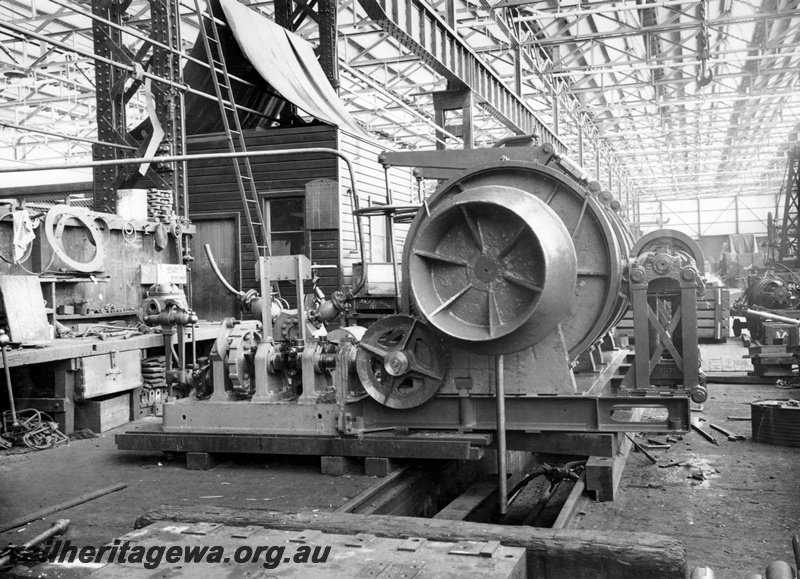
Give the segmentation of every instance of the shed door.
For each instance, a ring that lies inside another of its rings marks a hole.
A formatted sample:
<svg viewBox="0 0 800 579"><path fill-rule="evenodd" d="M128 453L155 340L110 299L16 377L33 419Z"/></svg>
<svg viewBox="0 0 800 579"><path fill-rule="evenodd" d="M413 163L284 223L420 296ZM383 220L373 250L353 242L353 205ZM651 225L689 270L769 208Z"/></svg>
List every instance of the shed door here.
<svg viewBox="0 0 800 579"><path fill-rule="evenodd" d="M193 223L196 227L196 233L193 238L193 251L195 259L192 268L193 298L193 307L200 319L219 321L226 317L240 318L236 297L224 288L212 270L204 249L204 244L209 244L218 267L225 278L234 288L241 290L239 244L239 223L236 215L209 218L193 217Z"/></svg>

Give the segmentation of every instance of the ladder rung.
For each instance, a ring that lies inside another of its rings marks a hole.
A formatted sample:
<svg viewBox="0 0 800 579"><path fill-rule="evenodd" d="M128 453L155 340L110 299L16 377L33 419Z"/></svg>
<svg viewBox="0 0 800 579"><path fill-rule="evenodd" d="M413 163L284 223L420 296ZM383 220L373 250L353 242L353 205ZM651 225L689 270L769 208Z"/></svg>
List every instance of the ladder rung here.
<svg viewBox="0 0 800 579"><path fill-rule="evenodd" d="M246 175L242 175L240 179L252 181L254 180L253 177L251 177ZM249 200L247 201L254 202L258 202L254 200Z"/></svg>
<svg viewBox="0 0 800 579"><path fill-rule="evenodd" d="M256 200L251 199L247 199L245 200L249 203L253 203L257 204L259 202Z"/></svg>

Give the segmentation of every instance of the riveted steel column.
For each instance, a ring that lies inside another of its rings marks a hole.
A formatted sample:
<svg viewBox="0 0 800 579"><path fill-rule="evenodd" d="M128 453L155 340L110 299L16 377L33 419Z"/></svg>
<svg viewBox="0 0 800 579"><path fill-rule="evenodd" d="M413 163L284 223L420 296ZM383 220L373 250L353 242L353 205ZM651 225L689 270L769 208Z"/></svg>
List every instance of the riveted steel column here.
<svg viewBox="0 0 800 579"><path fill-rule="evenodd" d="M320 34L319 45L320 54L319 55L320 64L333 88L338 91L340 84L339 77L337 31L337 14L338 16L337 4L335 0L320 0L317 8L318 14L318 22Z"/></svg>
<svg viewBox="0 0 800 579"><path fill-rule="evenodd" d="M150 0L153 26L152 34L158 42L173 49L166 50L157 46L153 46L153 71L157 76L180 83L182 79L182 70L177 52L181 47L179 5L178 0ZM157 117L165 133L158 152L165 155L185 155L185 121L183 92L173 87L165 87L153 93ZM188 211L186 189L186 162L182 162L158 171L158 175L161 185L173 191L176 203L175 209L178 214L188 217Z"/></svg>
<svg viewBox="0 0 800 579"><path fill-rule="evenodd" d="M95 61L96 109L98 141L110 143L128 144L125 138L126 133L125 96L124 86L129 73L100 60ZM93 173L94 188L93 195L93 208L97 211L116 213L116 193L120 171L118 167L96 167ZM116 60L127 56L122 49L122 31L94 19L92 25L94 52L101 57ZM92 1L92 13L118 25L122 25L122 18L130 1L124 3L96 0ZM121 159L129 156L123 149L102 145L94 145L92 149L94 161ZM134 169L123 170L127 173Z"/></svg>

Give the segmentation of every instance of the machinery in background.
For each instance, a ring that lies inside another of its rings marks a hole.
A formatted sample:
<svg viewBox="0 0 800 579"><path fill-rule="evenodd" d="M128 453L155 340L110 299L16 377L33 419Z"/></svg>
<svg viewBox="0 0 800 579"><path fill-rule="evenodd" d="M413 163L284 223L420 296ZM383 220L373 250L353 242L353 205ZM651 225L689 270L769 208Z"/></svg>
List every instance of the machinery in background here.
<svg viewBox="0 0 800 579"><path fill-rule="evenodd" d="M800 291L795 274L779 276L769 270L764 276L754 280L732 306L731 315L743 317L745 321L735 319L733 325L735 335L741 335L742 330L746 328L750 335L751 343L747 357L752 360L755 376L793 376L793 367L797 362L796 350L800 343Z"/></svg>
<svg viewBox="0 0 800 579"><path fill-rule="evenodd" d="M788 153L786 173L779 196L784 195L784 204L782 224L778 226L770 213L768 217L768 232L767 249L769 266L778 267L781 271L788 270L797 270L800 266L800 145L795 145Z"/></svg>
<svg viewBox="0 0 800 579"><path fill-rule="evenodd" d="M479 458L494 440L502 450L509 432L509 448L534 451L537 432L682 431L690 426L689 404L706 400L697 344L696 297L704 292L702 251L689 237L662 229L635 243L618 214L619 204L580 168L546 144L537 146L381 155L384 164L447 165L453 175L418 210L407 234L401 264L394 262L399 293L399 312L378 319L368 328L353 326L327 331L327 325L339 318L360 288L323 300L308 288L314 266L302 255L259 258L257 272L261 293L239 291L220 278L255 320L224 320L211 355L210 369L194 384L196 395L163 405L163 425L158 430L128 432L115 437L119 449L221 452L264 452L422 458ZM633 302L638 355L612 347L611 331ZM270 293L273 281L295 281L298 307L291 311ZM633 421L637 408L652 413L646 422Z"/></svg>
<svg viewBox="0 0 800 579"><path fill-rule="evenodd" d="M737 337L746 326L750 334L751 344L747 358L751 358L756 376L790 376L794 374L793 367L798 362L798 349L800 345L800 278L800 255L798 251L800 236L800 146L796 145L788 153L786 175L781 192L785 197L782 225L778 226L770 213L768 217L767 261L765 271L755 271L748 281L749 285L738 300L732 305L731 315L744 317L747 321L734 320L734 331Z"/></svg>

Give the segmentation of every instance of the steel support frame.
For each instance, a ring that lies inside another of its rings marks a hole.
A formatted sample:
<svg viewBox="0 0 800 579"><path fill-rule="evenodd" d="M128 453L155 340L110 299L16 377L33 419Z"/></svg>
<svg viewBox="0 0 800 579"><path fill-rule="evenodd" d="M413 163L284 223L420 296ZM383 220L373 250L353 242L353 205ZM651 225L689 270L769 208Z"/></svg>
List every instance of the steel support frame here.
<svg viewBox="0 0 800 579"><path fill-rule="evenodd" d="M338 92L340 86L339 73L338 42L338 8L335 0L318 0L314 2L305 2L305 0L275 0L274 5L275 22L290 31L294 32L299 28L306 16L311 15L312 19L317 22L319 32L318 55L320 64L333 88ZM313 11L314 4L317 10Z"/></svg>
<svg viewBox="0 0 800 579"><path fill-rule="evenodd" d="M160 44L168 46L170 51L154 45L152 56L153 71L156 76L182 84L182 66L178 54L181 48L179 0L150 0L153 27L150 35ZM165 134L158 153L168 155L185 155L185 116L183 92L173 86L163 86L156 90L154 95L156 114ZM174 165L167 165L165 169L156 172L151 169L149 173L154 174L162 181L160 187L173 191L176 212L184 217L188 217L187 190L187 162L183 161Z"/></svg>
<svg viewBox="0 0 800 579"><path fill-rule="evenodd" d="M137 144L128 141L127 135L125 107L126 103L124 86L128 78L128 73L101 60L96 60L95 65L97 133L99 141L135 146ZM93 206L96 211L116 213L116 188L136 170L126 167L121 170L116 167L96 167L92 178L94 182ZM115 59L124 54L129 64L132 59L130 54L123 52L122 33L119 29L94 20L92 26L94 52L105 59ZM92 13L120 26L130 1L120 3L105 2L94 0L92 4ZM101 145L93 145L93 159L97 161L128 158L129 154L123 149Z"/></svg>
<svg viewBox="0 0 800 579"><path fill-rule="evenodd" d="M795 145L790 151L787 159L786 180L783 186L783 192L785 196L783 212L783 222L781 234L781 241L777 260L786 265L796 265L800 259L800 208L800 145Z"/></svg>
<svg viewBox="0 0 800 579"><path fill-rule="evenodd" d="M507 84L480 57L444 19L422 0L359 0L360 4L374 22L427 65L447 80L451 88L464 87L472 90L478 103L507 128L518 134L539 133L545 142L553 142L559 152L566 152L565 144Z"/></svg>
<svg viewBox="0 0 800 579"><path fill-rule="evenodd" d="M153 27L150 36L157 44L151 45L152 55L147 59L148 51L140 50L136 56L125 48L122 27L130 0L118 2L92 1L92 13L114 26L95 18L92 23L92 28L95 53L100 57L131 66L151 67L155 75L173 83L168 86L154 86L152 92L156 117L164 132L160 154L183 154L185 150L185 127L183 93L177 86L181 85L182 70L179 56L180 46L179 0L150 0ZM126 108L129 100L143 81L135 78L129 86L130 72L102 60L95 60L98 140L133 147L137 151L129 152L118 147L103 145L93 145L93 157L94 161L128 159L143 155L149 142L138 143L128 132ZM117 213L116 189L133 186L139 178L138 166L100 167L94 168L94 210ZM171 190L175 196L177 213L187 216L185 164L180 164L176 167L168 166L162 171L156 171L150 166L147 174L158 188Z"/></svg>

